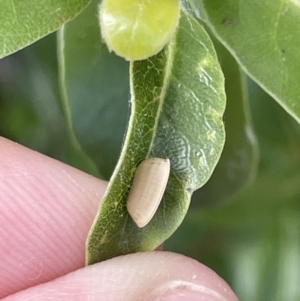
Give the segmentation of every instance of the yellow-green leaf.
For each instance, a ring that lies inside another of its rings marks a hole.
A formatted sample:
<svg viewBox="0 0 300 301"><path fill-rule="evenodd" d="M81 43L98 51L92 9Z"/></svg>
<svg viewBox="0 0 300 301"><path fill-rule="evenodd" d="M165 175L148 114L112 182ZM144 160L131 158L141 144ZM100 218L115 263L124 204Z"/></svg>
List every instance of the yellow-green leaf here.
<svg viewBox="0 0 300 301"><path fill-rule="evenodd" d="M106 42L109 49L128 60L139 60L147 58L158 53L170 40L175 31L179 19L180 11L180 0L153 0L149 1L141 0L104 0L100 8L100 22L102 35Z"/></svg>

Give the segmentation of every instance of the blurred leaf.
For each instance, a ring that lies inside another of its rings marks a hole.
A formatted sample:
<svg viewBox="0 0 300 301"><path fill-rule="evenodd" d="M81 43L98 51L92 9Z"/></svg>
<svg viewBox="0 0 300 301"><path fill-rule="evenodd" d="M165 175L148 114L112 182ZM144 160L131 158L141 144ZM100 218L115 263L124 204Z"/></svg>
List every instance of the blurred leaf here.
<svg viewBox="0 0 300 301"><path fill-rule="evenodd" d="M2 0L0 4L0 58L8 55L32 43L50 33L56 30L63 24L76 16L91 0L74 0L70 1L52 0L41 1L35 0L18 1L10 0Z"/></svg>
<svg viewBox="0 0 300 301"><path fill-rule="evenodd" d="M218 41L214 40L214 43L225 78L225 88L227 99L227 104L224 116L225 123L226 139L225 145L220 159L209 181L200 189L194 193L191 204L193 208L201 206L211 206L229 199L243 187L253 180L256 170L258 162L258 152L256 139L254 135L250 118L250 110L245 76L240 70L238 65L230 54Z"/></svg>
<svg viewBox="0 0 300 301"><path fill-rule="evenodd" d="M60 46L61 74L66 96L64 106L67 116L70 120L70 126L83 150L89 155L96 164L103 178L109 179L116 165L120 152L128 116L129 80L129 64L115 55L108 52L106 46L101 39L97 16L98 0L92 3L82 14L62 28L59 35Z"/></svg>
<svg viewBox="0 0 300 301"><path fill-rule="evenodd" d="M299 298L281 298L277 296L295 296L295 291L299 295L299 288L294 285L299 278L298 274L299 268L299 253L300 191L299 164L294 170L278 173L271 172L260 175L252 186L247 187L233 199L231 203L225 206L207 210L190 211L181 226L176 232L164 245L166 250L170 250L195 258L217 271L220 276L225 278L237 293L241 300L250 301L299 300ZM283 217L288 211L290 216Z"/></svg>
<svg viewBox="0 0 300 301"><path fill-rule="evenodd" d="M232 201L235 202L232 206L225 206L219 209L208 211L202 216L202 220L212 223L212 225L237 231L244 231L247 229L258 231L266 225L271 223L274 221L281 209L287 208L289 200L292 200L292 207L297 204L295 201L300 195L300 174L298 173L299 167L298 165L297 167L289 171L282 173L269 172L260 175L252 186L244 190L246 191L241 193ZM209 215L213 213L214 215L214 219L210 220Z"/></svg>
<svg viewBox="0 0 300 301"><path fill-rule="evenodd" d="M208 0L201 0L201 8L205 10L200 12L204 17L215 34L230 51L242 66L246 73L250 75L253 79L278 101L281 106L300 123L300 87L299 82L300 58L299 54L300 44L300 2L297 0L251 1L221 0L212 1Z"/></svg>
<svg viewBox="0 0 300 301"><path fill-rule="evenodd" d="M263 230L256 240L246 241L234 244L234 250L231 254L230 265L233 269L233 285L241 300L250 301L254 300L261 301L280 301L285 300L298 301L300 297L299 278L300 280L300 238L299 234L300 220L300 211L284 209L278 212L278 216L274 223L273 227Z"/></svg>
<svg viewBox="0 0 300 301"><path fill-rule="evenodd" d="M249 90L251 102L253 120L255 125L255 131L258 135L260 148L261 164L261 169L266 171L271 170L275 172L286 170L300 163L300 125L276 103L269 95L253 82L249 80Z"/></svg>
<svg viewBox="0 0 300 301"><path fill-rule="evenodd" d="M57 80L56 42L55 35L50 35L20 52L0 60L0 93L1 97L0 122L0 127L1 135L34 149L51 156L60 157L63 151L64 129L63 121L57 101L59 96Z"/></svg>
<svg viewBox="0 0 300 301"><path fill-rule="evenodd" d="M210 176L218 160L224 144L224 130L222 118L225 107L224 79L212 44L207 34L194 18L183 13L176 33L172 41L161 53L146 60L133 62L131 68L132 112L127 135L121 157L102 202L99 212L91 229L87 243L87 263L89 264L123 254L154 249L173 233L185 216L189 204L191 192L204 184ZM171 173L167 188L159 209L148 225L141 229L136 226L126 210L126 199L136 167L141 161L149 157L169 158L171 162Z"/></svg>

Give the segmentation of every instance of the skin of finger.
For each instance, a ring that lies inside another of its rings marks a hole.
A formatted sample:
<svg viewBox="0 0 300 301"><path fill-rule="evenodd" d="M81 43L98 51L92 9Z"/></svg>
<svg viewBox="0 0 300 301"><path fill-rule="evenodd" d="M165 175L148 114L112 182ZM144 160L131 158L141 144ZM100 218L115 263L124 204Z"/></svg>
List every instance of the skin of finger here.
<svg viewBox="0 0 300 301"><path fill-rule="evenodd" d="M193 300L239 301L230 288L218 275L208 268L194 260L181 255L168 252L160 252L137 253L118 257L90 266L81 269L50 282L33 287L6 298L2 301L33 301L37 300L54 301L66 300L113 301L124 301L141 300L145 301L166 300L190 300L185 298L191 295L196 296ZM216 299L208 298L212 296Z"/></svg>
<svg viewBox="0 0 300 301"><path fill-rule="evenodd" d="M67 165L21 146L4 138L0 138L0 272L0 299L8 295L29 287L54 279L84 266L84 257L85 241L89 230L106 187L106 183Z"/></svg>

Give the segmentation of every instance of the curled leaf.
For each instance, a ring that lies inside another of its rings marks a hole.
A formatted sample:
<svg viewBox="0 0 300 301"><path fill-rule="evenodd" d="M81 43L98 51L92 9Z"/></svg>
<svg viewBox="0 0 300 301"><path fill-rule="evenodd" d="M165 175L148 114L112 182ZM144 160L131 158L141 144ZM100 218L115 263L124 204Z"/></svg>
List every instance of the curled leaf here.
<svg viewBox="0 0 300 301"><path fill-rule="evenodd" d="M201 25L191 16L183 12L175 34L172 40L162 52L146 60L131 63L130 71L131 75L131 116L127 133L121 156L110 182L87 240L86 264L90 264L120 255L140 251L153 250L172 234L180 224L187 212L192 192L202 186L209 178L220 156L224 143L225 136L222 118L225 107L224 79L211 41ZM127 212L126 205L128 192L137 166L143 160L149 157L168 158L171 162L171 169L170 176L162 202L152 220L143 228L138 228Z"/></svg>

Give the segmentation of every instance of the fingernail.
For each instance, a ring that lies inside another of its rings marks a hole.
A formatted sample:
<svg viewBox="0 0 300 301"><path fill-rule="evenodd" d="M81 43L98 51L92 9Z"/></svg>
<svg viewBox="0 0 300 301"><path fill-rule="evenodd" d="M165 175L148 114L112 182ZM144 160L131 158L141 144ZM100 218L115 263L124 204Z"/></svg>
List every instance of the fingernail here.
<svg viewBox="0 0 300 301"><path fill-rule="evenodd" d="M228 301L228 299L219 293L215 291L210 288L197 284L185 281L173 281L164 284L157 288L153 293L148 301Z"/></svg>

